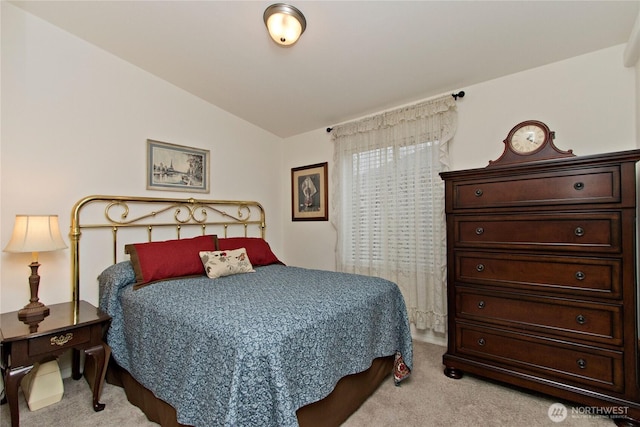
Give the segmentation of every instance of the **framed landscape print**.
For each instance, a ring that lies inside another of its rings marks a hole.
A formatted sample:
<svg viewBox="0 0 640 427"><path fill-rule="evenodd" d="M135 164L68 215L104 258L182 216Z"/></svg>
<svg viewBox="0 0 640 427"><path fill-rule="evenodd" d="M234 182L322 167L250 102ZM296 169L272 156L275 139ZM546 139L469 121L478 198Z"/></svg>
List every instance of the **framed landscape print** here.
<svg viewBox="0 0 640 427"><path fill-rule="evenodd" d="M199 149L152 140L147 140L147 189L154 190L179 191L209 193L209 150Z"/></svg>
<svg viewBox="0 0 640 427"><path fill-rule="evenodd" d="M328 221L328 162L307 166L299 167L291 169L292 188L292 221Z"/></svg>

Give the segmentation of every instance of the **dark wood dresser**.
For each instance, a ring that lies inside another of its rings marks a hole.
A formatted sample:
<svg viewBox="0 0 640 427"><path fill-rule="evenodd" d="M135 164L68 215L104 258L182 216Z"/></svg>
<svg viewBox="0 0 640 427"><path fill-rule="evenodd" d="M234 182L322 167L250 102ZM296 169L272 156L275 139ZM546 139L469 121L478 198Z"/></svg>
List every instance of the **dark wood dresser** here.
<svg viewBox="0 0 640 427"><path fill-rule="evenodd" d="M441 173L446 190L448 265L448 349L443 358L446 376L459 379L464 372L544 393L598 411L599 416L610 412L618 425L632 425L640 420L640 371L636 228L636 164L640 159L640 149L622 152L505 164L491 164L486 168Z"/></svg>

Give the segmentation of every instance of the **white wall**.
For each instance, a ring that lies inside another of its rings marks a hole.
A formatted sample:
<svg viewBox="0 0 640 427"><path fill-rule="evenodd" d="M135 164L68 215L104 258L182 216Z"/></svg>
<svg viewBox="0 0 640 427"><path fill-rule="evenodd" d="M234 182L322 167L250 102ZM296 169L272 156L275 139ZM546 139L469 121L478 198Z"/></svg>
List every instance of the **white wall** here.
<svg viewBox="0 0 640 427"><path fill-rule="evenodd" d="M324 128L288 138L284 141L241 120L2 1L2 76L0 188L0 245L6 246L16 213L59 213L63 227L69 223L69 212L74 202L88 194L121 194L167 196L186 195L145 191L145 140L149 138L212 150L212 198L258 199L266 206L269 240L278 256L287 264L313 268L334 269L335 231L329 222L291 222L290 168L327 161L332 172L332 143ZM622 67L623 45L464 88L468 95L458 101L459 118L458 131L450 147L453 169L483 167L502 152L504 138L514 124L530 118L545 121L557 134L556 145L583 155L638 147L637 69ZM29 255L1 254L0 313L18 309L28 300L27 284ZM70 299L69 250L41 255L42 300L49 304Z"/></svg>
<svg viewBox="0 0 640 427"><path fill-rule="evenodd" d="M496 160L504 149L503 141L512 127L521 121L535 119L545 122L556 134L556 145L563 150L572 149L577 156L632 149L639 146L636 131L639 122L636 104L636 69L623 67L622 59L624 44L553 64L459 89L465 90L466 96L458 101L458 129L450 148L451 166L454 170L485 167L489 160ZM335 268L334 252L336 233L329 222L313 223L293 223L290 218L282 225L285 238L284 254L292 264L312 268ZM285 168L328 161L330 171L332 166L332 152L330 136L324 129L285 139ZM285 201L291 189L288 182L284 194Z"/></svg>
<svg viewBox="0 0 640 427"><path fill-rule="evenodd" d="M640 148L640 58L635 66L635 70L636 90L635 94L636 104L636 147ZM638 20L640 20L640 16L639 14Z"/></svg>
<svg viewBox="0 0 640 427"><path fill-rule="evenodd" d="M286 243L283 254L289 264L309 268L315 268L335 271L336 267L334 253L336 238L336 232L328 221L291 221L291 168L328 162L328 173L330 178L333 168L333 148L329 135L324 128L285 139L284 152L285 153L282 182L283 203L290 203L283 216ZM329 209L331 206L331 200L329 200Z"/></svg>
<svg viewBox="0 0 640 427"><path fill-rule="evenodd" d="M636 135L637 147L640 147L640 11L639 11L624 52L624 62L626 66L635 68L636 84L635 98L636 100Z"/></svg>
<svg viewBox="0 0 640 427"><path fill-rule="evenodd" d="M275 252L280 254L282 246L281 217L284 208L280 191L280 175L272 172L282 169L281 139L191 95L108 53L39 19L2 0L2 71L0 189L0 244L4 249L9 239L16 214L54 213L59 215L62 231L67 243L71 208L76 201L90 194L142 195L164 197L260 200L267 211L268 238ZM211 150L211 191L208 195L147 191L145 180L147 138ZM29 301L28 281L30 254L11 254L2 252L1 256L0 313L19 309ZM68 250L40 254L41 276L40 299L47 305L71 300L70 254ZM97 287L90 286L95 292L82 294L82 298L97 304Z"/></svg>
<svg viewBox="0 0 640 427"><path fill-rule="evenodd" d="M546 123L556 134L555 144L561 149L572 149L575 155L587 155L635 148L635 128L637 119L634 69L624 67L622 61L624 45L614 47L588 54L469 87L467 96L458 103L459 118L458 129L451 147L452 170L486 166L489 160L497 159L504 149L503 140L514 125L527 119L537 119Z"/></svg>

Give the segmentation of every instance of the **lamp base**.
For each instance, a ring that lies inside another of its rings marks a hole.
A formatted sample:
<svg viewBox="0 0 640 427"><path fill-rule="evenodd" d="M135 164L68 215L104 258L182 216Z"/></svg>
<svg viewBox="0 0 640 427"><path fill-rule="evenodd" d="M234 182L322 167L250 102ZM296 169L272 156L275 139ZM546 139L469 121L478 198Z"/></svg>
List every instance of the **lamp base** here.
<svg viewBox="0 0 640 427"><path fill-rule="evenodd" d="M18 311L18 319L25 323L32 325L42 321L45 317L49 315L50 311L43 303L39 302L38 293L40 278L38 274L38 268L40 265L35 259L29 266L31 270L31 274L29 277L30 292L31 296L29 304L28 304Z"/></svg>
<svg viewBox="0 0 640 427"><path fill-rule="evenodd" d="M36 301L37 302L31 302L18 311L18 319L25 323L33 323L38 322L42 320L49 315L50 311L48 307L41 303Z"/></svg>

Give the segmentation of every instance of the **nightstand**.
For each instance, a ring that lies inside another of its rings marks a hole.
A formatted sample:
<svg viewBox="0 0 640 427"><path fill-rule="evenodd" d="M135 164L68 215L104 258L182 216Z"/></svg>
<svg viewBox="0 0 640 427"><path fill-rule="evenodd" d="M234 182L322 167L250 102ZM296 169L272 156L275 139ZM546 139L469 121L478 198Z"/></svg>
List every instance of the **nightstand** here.
<svg viewBox="0 0 640 427"><path fill-rule="evenodd" d="M73 302L50 305L50 314L37 325L28 325L18 319L17 311L0 314L0 363L3 373L6 398L9 404L12 427L19 427L18 398L18 388L22 379L32 368L34 363L53 359L65 351L72 349L72 377L76 380L81 379L80 364L80 354L81 350L96 363L92 378L88 378L93 394L93 409L100 412L106 406L99 399L105 375L110 349L103 341L103 335L111 320L110 316L85 301L79 301L77 308Z"/></svg>

